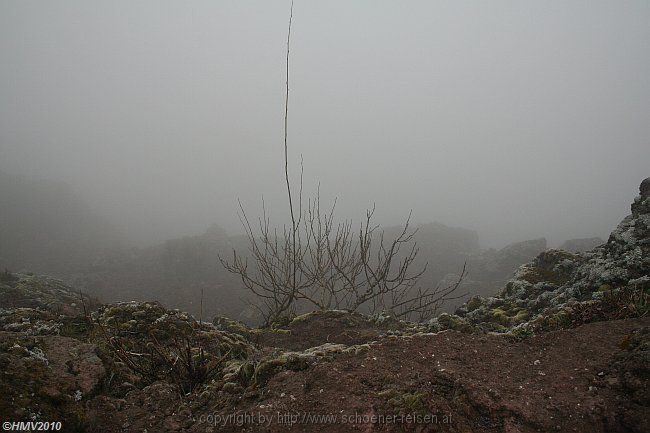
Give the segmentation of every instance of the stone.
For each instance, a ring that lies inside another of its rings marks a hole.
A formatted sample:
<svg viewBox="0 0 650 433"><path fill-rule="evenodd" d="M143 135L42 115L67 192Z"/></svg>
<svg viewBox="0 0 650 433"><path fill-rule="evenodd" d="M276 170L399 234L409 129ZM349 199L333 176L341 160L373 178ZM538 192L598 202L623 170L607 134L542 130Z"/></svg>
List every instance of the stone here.
<svg viewBox="0 0 650 433"><path fill-rule="evenodd" d="M649 197L650 195L650 177L646 177L641 183L639 188L640 194L643 197Z"/></svg>

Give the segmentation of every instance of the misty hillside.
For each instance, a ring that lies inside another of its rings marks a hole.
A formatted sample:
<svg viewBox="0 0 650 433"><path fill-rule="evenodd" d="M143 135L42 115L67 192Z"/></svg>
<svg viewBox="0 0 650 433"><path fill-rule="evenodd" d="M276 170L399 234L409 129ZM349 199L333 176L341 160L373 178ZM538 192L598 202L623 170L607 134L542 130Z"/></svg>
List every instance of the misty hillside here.
<svg viewBox="0 0 650 433"><path fill-rule="evenodd" d="M247 295L241 288L237 278L225 270L218 259L232 255L233 244L227 234L216 225L212 225L204 234L168 240L160 244L145 248L114 249L97 256L91 265L79 268L77 272L65 275L65 279L80 287L84 287L89 294L110 302L129 300L154 300L198 314L200 310L201 297L203 293L203 311L205 315L225 314L244 319L253 317L241 317L247 303L241 299Z"/></svg>
<svg viewBox="0 0 650 433"><path fill-rule="evenodd" d="M233 248L246 254L246 239L240 236L231 236L215 224L203 234L173 239L145 248L123 247L124 238L106 219L99 216L65 185L56 182L40 181L0 173L0 201L3 211L0 218L0 268L50 274L71 282L105 301L156 299L166 304L198 313L201 294L203 290L205 314L223 314L249 321L255 321L255 312L250 309L247 294L242 289L238 279L223 268L218 258L230 258ZM480 248L478 233L468 229L449 227L438 222L418 226L415 240L421 249L415 265L422 267L428 262L427 270L422 279L424 285L446 284L460 273L466 262L468 267L468 275L462 288L472 294L490 295L521 265L546 248L545 240L523 242L497 250ZM393 236L400 228L386 228L386 237Z"/></svg>
<svg viewBox="0 0 650 433"><path fill-rule="evenodd" d="M218 258L230 258L233 249L247 255L246 239L240 236L229 236L215 224L201 235L172 239L148 248L115 249L99 255L90 266L81 267L77 272L65 275L67 280L80 287L85 287L89 293L107 301L155 299L166 304L198 314L201 289L204 294L203 311L209 315L222 314L250 322L256 321L256 312L250 308L249 294L242 288L239 279L225 270ZM479 248L478 233L467 229L449 227L439 223L420 225L414 238L420 249L415 266L423 268L428 261L427 269L422 278L422 284L433 286L454 283L466 262L468 274L461 288L470 295L492 295L514 272L518 266L528 261L546 248L545 240L526 241L508 246L499 250ZM388 228L385 236L392 236L397 229ZM445 309L452 309L454 304L449 304Z"/></svg>
<svg viewBox="0 0 650 433"><path fill-rule="evenodd" d="M27 270L40 273L50 273L61 276L72 274L92 262L94 256L103 250L118 246L124 239L121 233L105 218L95 212L65 184L53 181L38 181L0 171L0 267L15 270Z"/></svg>
<svg viewBox="0 0 650 433"><path fill-rule="evenodd" d="M200 235L171 239L150 247L123 247L124 239L104 218L98 217L88 205L62 184L32 180L0 173L0 198L4 210L0 224L0 269L24 270L56 276L84 289L87 293L109 302L124 300L154 300L198 314L203 291L203 308L206 315L222 314L249 322L257 321L256 311L250 307L250 294L244 291L238 278L225 270L219 258L230 258L234 249L246 255L248 248L245 237L230 235L216 224ZM460 289L468 296L477 295L491 296L510 278L516 269L547 248L546 239L540 239L518 242L497 250L481 248L479 235L476 231L437 223L418 224L414 239L420 250L413 267L427 268L420 281L426 286L451 285L457 280L465 265L467 272ZM567 249L574 251L587 250L603 241L597 239L567 241ZM384 231L387 238L395 236L402 229L389 227ZM450 312L461 300L443 306Z"/></svg>

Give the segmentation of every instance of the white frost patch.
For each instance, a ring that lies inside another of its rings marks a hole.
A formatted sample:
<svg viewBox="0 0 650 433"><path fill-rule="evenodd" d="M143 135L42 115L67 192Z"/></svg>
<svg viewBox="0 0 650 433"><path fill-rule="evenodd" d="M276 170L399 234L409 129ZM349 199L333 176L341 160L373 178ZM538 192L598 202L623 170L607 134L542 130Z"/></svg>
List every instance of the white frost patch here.
<svg viewBox="0 0 650 433"><path fill-rule="evenodd" d="M42 362L46 365L49 365L49 361L46 357L44 352L39 347L35 347L31 350L28 350L31 359L32 358Z"/></svg>

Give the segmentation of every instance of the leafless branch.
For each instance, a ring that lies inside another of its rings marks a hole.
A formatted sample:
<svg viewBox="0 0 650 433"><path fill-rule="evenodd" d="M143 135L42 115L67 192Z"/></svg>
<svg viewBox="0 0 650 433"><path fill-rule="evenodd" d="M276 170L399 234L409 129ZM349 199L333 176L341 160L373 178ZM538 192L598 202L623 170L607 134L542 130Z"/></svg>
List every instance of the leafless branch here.
<svg viewBox="0 0 650 433"><path fill-rule="evenodd" d="M271 228L264 201L262 199L262 215L258 220L259 233L254 230L240 201L240 219L249 243L248 257L234 250L232 261L219 258L227 270L240 276L242 283L259 301L258 309L267 325L295 314L298 304L324 309L334 308L368 312L390 311L398 317L423 319L433 314L444 301L452 298L465 274L464 268L457 284L444 288L420 288L417 283L427 268L412 270L419 249L413 239L417 230L410 230L410 213L399 235L389 242L385 241L384 234L373 221L375 206L367 211L365 219L356 230L351 220L334 224L335 201L329 211L321 211L320 186L315 197L303 209L303 181L304 167L301 155L298 208L295 212L289 173L288 145L289 63L293 5L292 1L289 18L286 54L286 85L284 115L284 170L291 226L282 228L281 233Z"/></svg>

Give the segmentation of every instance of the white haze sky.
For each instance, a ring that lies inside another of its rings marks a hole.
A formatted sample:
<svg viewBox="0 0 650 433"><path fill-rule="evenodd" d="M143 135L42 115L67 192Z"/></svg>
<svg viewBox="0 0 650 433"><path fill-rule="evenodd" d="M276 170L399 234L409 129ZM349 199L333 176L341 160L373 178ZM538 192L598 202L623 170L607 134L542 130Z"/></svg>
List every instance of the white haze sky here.
<svg viewBox="0 0 650 433"><path fill-rule="evenodd" d="M307 190L320 183L325 203L337 194L342 217L356 217L375 201L379 223L398 224L412 208L415 223L435 221L478 230L482 245L498 247L513 241L544 236L554 245L570 237L605 236L628 211L641 180L650 173L650 1L317 1L296 0L292 33L289 143L293 175L303 154ZM137 243L202 232L214 221L232 232L238 231L237 198L256 216L262 194L277 220L285 218L282 141L286 36L289 7L288 1L0 1L0 171L65 181L90 204L128 232Z"/></svg>

